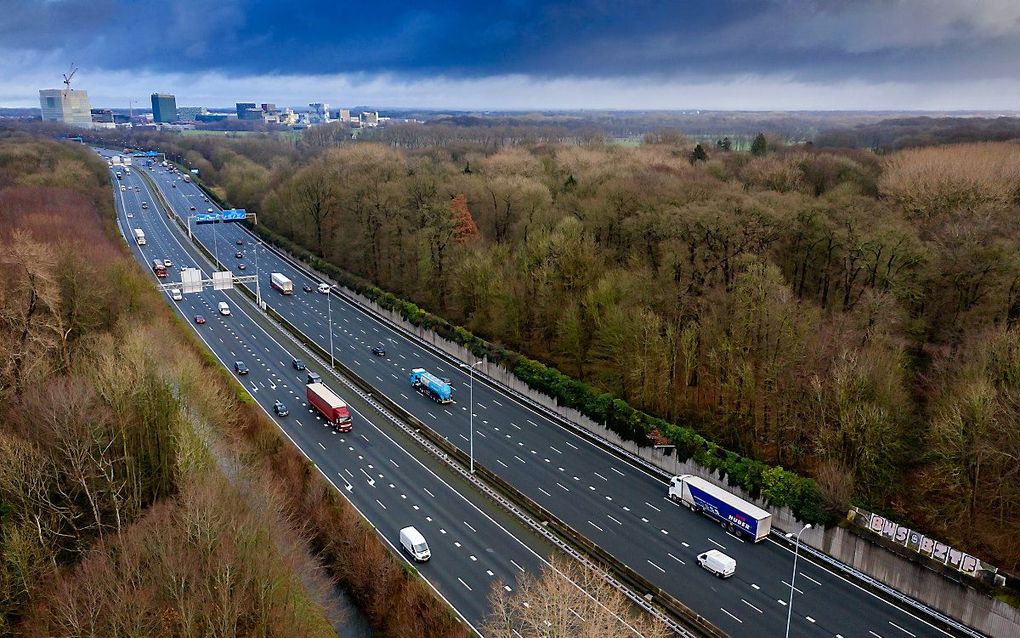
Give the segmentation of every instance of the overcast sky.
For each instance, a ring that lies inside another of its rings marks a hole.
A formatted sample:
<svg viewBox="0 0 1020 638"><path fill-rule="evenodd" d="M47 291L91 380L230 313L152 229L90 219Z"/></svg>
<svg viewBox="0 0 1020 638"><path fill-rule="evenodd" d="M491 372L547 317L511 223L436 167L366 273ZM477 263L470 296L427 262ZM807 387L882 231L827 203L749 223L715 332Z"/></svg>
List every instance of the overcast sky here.
<svg viewBox="0 0 1020 638"><path fill-rule="evenodd" d="M274 102L282 106L324 101L334 105L482 109L745 109L1020 110L1020 0L666 0L478 1L446 0L343 2L207 0L0 0L0 106L38 106L39 88L61 88L61 75L72 61L81 67L72 86L87 90L94 106L127 107L129 99L146 106L150 92L174 92L179 105L231 106L236 101Z"/></svg>

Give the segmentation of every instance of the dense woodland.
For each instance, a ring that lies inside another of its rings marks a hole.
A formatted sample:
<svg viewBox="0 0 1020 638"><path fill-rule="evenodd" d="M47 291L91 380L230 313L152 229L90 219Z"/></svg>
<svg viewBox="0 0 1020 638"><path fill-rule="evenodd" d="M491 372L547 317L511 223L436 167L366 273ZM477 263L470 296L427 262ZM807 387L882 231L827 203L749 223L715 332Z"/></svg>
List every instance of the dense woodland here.
<svg viewBox="0 0 1020 638"><path fill-rule="evenodd" d="M867 122L850 125L843 124L822 131L813 139L818 146L868 148L885 151L942 144L953 144L983 141L1006 141L1020 139L1020 117L904 117L887 119L876 122Z"/></svg>
<svg viewBox="0 0 1020 638"><path fill-rule="evenodd" d="M837 513L853 501L889 513L1010 570L1020 567L1020 337L1015 325L1020 312L1020 150L1014 142L919 148L879 157L867 151L782 147L765 138L749 154L708 146L699 150L676 133L651 135L637 148L601 143L450 144L422 149L352 142L320 126L295 145L270 136L238 139L134 138L135 143L163 148L201 171L206 183L232 204L257 210L260 221L340 266L492 340L549 363L666 419L688 425L729 449L815 478L827 507Z"/></svg>

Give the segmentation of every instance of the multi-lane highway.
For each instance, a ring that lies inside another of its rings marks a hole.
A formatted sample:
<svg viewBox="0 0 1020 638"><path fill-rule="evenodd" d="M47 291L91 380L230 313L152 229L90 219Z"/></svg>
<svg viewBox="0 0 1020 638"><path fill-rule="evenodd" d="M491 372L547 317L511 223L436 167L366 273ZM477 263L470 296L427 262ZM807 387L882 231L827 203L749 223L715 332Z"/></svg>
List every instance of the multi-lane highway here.
<svg viewBox="0 0 1020 638"><path fill-rule="evenodd" d="M474 626L488 612L487 595L497 578L513 588L520 573L537 570L550 550L492 505L462 485L436 461L424 456L420 460L407 450L421 451L392 430L370 405L351 392L284 335L257 317L241 292L208 290L174 301L167 299L226 368L233 370L234 361L244 362L250 372L236 378L288 436L379 530L392 547L398 545L398 529L411 524L420 529L430 545L433 559L418 567L423 576ZM136 257L148 268L155 259L169 259L174 264L166 281L179 280L179 266L197 266L207 273L211 270L198 251L169 229L170 224L135 169L121 180L126 190L115 192L120 223ZM310 369L322 373L327 384L341 392L353 407L356 427L352 434L338 434L309 409L303 395L305 373L293 369L292 358L304 358ZM271 413L274 401L281 400L291 412L281 419ZM132 241L134 228L143 229L147 243L141 247ZM232 313L227 317L218 313L217 303L228 302ZM195 324L195 315L203 315L205 324Z"/></svg>
<svg viewBox="0 0 1020 638"><path fill-rule="evenodd" d="M784 635L786 628L793 556L786 546L770 540L755 545L732 536L707 519L679 508L666 497L666 483L597 447L562 424L492 383L474 378L474 458L653 583L665 589L733 636ZM335 356L389 397L463 449L468 450L468 375L449 358L341 297L313 291L322 280L257 242L245 228L232 224L191 225L196 238L236 274L258 274L264 301L326 350L332 341ZM912 611L901 609L802 557L798 569L790 636L850 636L892 638L947 635ZM214 207L196 186L161 168L134 167L152 177L175 212L183 217ZM337 467L365 453L356 439L363 432L379 440L385 430L375 430L359 417L354 435L342 440L313 427L321 439L307 442L324 449L314 458L321 467ZM227 330L216 352L229 365L239 318L212 319L215 294L211 292L187 297L179 305L186 314L203 308L214 330ZM411 391L406 375L417 366L452 380L456 402L441 406ZM723 582L696 566L695 555L709 549L721 549L738 561L736 576ZM158 244L188 255L186 235L163 216L144 216ZM299 379L285 364L290 360L281 354L266 370L270 379L287 379L290 391L300 391ZM283 272L294 281L295 295L286 297L270 289L269 272ZM243 333L248 345L263 361L267 338L254 329ZM397 482L405 465L386 467L389 482ZM259 401L269 400L262 388L245 381ZM385 344L386 357L372 356L371 345ZM148 246L143 264L159 256ZM408 492L420 484L417 476L406 482ZM388 466L387 460L375 458L375 470ZM247 264L243 273L236 266Z"/></svg>

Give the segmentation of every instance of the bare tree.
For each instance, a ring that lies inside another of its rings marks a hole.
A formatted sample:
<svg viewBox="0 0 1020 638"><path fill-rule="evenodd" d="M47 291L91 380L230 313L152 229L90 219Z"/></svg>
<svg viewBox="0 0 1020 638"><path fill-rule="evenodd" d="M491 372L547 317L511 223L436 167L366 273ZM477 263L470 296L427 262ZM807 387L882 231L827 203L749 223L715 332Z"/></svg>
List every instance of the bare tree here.
<svg viewBox="0 0 1020 638"><path fill-rule="evenodd" d="M664 638L669 635L669 629L653 618L636 609L623 593L613 587L598 573L572 560L556 558L537 575L525 574L517 584L517 591L511 595L500 581L494 584L490 596L492 611L482 630L483 635L493 638Z"/></svg>
<svg viewBox="0 0 1020 638"><path fill-rule="evenodd" d="M3 378L0 388L9 383L15 393L19 392L26 376L30 370L46 364L47 358L39 355L57 350L59 291L54 275L56 259L52 250L47 246L34 240L28 233L17 230L0 252L0 265L6 267L5 293L0 297L0 330L7 333Z"/></svg>

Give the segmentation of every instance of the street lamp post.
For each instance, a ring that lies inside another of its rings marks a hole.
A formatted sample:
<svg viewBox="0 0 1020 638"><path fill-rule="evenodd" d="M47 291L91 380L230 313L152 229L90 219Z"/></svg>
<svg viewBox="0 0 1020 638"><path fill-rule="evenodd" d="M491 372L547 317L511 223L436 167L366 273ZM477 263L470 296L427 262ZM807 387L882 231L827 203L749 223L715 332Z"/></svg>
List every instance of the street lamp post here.
<svg viewBox="0 0 1020 638"><path fill-rule="evenodd" d="M786 638L789 638L792 615L792 608L794 592L794 585L796 577L800 537L802 533L813 526L808 522L796 535L795 554L793 568L793 573L791 578L789 603L788 608L788 616L786 628ZM789 538L793 537L793 533L787 533L785 537Z"/></svg>
<svg viewBox="0 0 1020 638"><path fill-rule="evenodd" d="M256 285L256 297L257 305L261 311L262 303L260 289L260 281L259 283L260 273L258 263L258 258L259 248L262 244L257 238L254 243L255 249Z"/></svg>
<svg viewBox="0 0 1020 638"><path fill-rule="evenodd" d="M327 307L329 331L329 343L331 367L332 369L335 363L334 359L333 332L331 316L331 303L330 299L332 290L332 286L331 284L329 293L327 293Z"/></svg>
<svg viewBox="0 0 1020 638"><path fill-rule="evenodd" d="M217 270L222 267L218 258L218 245L216 228L214 223L213 227L214 243L214 258Z"/></svg>
<svg viewBox="0 0 1020 638"><path fill-rule="evenodd" d="M473 435L473 372L474 368L483 363L484 359L469 365L461 363L459 367L468 369L469 373L469 463L470 473L474 473Z"/></svg>

